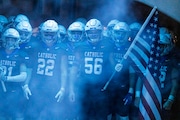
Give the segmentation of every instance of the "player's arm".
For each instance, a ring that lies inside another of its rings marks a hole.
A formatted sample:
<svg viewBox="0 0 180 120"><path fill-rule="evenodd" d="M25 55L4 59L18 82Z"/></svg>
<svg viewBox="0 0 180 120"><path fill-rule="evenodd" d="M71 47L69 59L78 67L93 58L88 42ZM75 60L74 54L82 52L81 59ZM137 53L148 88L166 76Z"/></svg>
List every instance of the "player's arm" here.
<svg viewBox="0 0 180 120"><path fill-rule="evenodd" d="M179 74L178 69L174 68L171 73L172 86L169 97L168 96L168 100L170 100L174 101L175 98L177 93L178 87L178 82Z"/></svg>
<svg viewBox="0 0 180 120"><path fill-rule="evenodd" d="M75 91L74 93L75 89L75 81L77 80L78 70L78 66L77 65L73 65L70 69L69 74L69 92L70 92L69 96L69 100L72 102L76 101L75 100Z"/></svg>
<svg viewBox="0 0 180 120"><path fill-rule="evenodd" d="M135 71L130 65L129 70L129 90L127 94L124 99L124 104L127 105L125 104L130 104L132 101L133 96L134 92L134 89L136 81L136 76Z"/></svg>
<svg viewBox="0 0 180 120"><path fill-rule="evenodd" d="M139 106L140 98L141 93L142 89L143 82L141 78L139 77L138 76L137 81L135 84L135 95L134 106L138 107Z"/></svg>
<svg viewBox="0 0 180 120"><path fill-rule="evenodd" d="M135 71L130 65L129 72L130 76L129 85L129 93L135 94L134 93L134 89L136 82L136 76Z"/></svg>
<svg viewBox="0 0 180 120"><path fill-rule="evenodd" d="M60 74L61 78L60 79L61 85L59 90L55 97L57 100L57 102L60 102L61 101L63 96L64 96L66 83L67 77L67 72L68 68L67 57L66 55L63 55L61 59Z"/></svg>
<svg viewBox="0 0 180 120"><path fill-rule="evenodd" d="M27 69L25 64L24 63L20 65L20 74L19 75L11 76L7 76L6 80L4 81L9 82L24 82L26 80L27 74Z"/></svg>
<svg viewBox="0 0 180 120"><path fill-rule="evenodd" d="M66 83L67 79L67 72L68 68L67 57L65 54L63 57L62 55L61 64L61 88L59 89L64 89L65 90Z"/></svg>
<svg viewBox="0 0 180 120"><path fill-rule="evenodd" d="M170 93L168 98L167 99L167 100L164 104L163 106L165 108L163 109L170 110L175 99L178 89L178 82L179 74L178 69L174 68L173 70L172 68L171 75L172 85Z"/></svg>
<svg viewBox="0 0 180 120"><path fill-rule="evenodd" d="M28 99L30 98L28 97L32 95L31 90L30 90L28 85L31 78L32 72L32 68L27 68L27 76L23 86L22 87L22 88L24 92L25 97Z"/></svg>
<svg viewBox="0 0 180 120"><path fill-rule="evenodd" d="M32 68L27 68L27 75L26 79L24 83L24 85L28 85L31 78L32 72Z"/></svg>

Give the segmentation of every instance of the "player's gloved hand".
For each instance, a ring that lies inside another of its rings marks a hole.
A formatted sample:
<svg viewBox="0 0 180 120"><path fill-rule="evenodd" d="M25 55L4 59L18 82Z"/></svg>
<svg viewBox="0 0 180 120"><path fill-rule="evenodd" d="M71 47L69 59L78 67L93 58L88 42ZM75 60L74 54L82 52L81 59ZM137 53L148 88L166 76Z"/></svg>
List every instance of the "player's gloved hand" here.
<svg viewBox="0 0 180 120"><path fill-rule="evenodd" d="M29 96L33 95L32 94L31 91L26 83L23 87L22 85L22 88L24 92L24 94L27 100L28 99L29 101Z"/></svg>
<svg viewBox="0 0 180 120"><path fill-rule="evenodd" d="M171 109L173 102L173 101L168 99L163 105L163 108L166 110L171 110Z"/></svg>
<svg viewBox="0 0 180 120"><path fill-rule="evenodd" d="M69 101L72 102L76 101L75 100L75 95L74 91L70 91L69 97Z"/></svg>
<svg viewBox="0 0 180 120"><path fill-rule="evenodd" d="M128 93L123 100L124 101L124 105L128 105L132 103L133 96L132 98L133 94L132 93Z"/></svg>
<svg viewBox="0 0 180 120"><path fill-rule="evenodd" d="M5 74L0 74L0 80L4 82L8 81L7 80L7 76L3 75Z"/></svg>
<svg viewBox="0 0 180 120"><path fill-rule="evenodd" d="M118 72L120 72L123 66L122 64L118 63L117 65L116 63L115 70Z"/></svg>
<svg viewBox="0 0 180 120"><path fill-rule="evenodd" d="M63 88L61 88L58 92L55 97L57 100L57 102L61 102L63 97L64 97L65 89Z"/></svg>

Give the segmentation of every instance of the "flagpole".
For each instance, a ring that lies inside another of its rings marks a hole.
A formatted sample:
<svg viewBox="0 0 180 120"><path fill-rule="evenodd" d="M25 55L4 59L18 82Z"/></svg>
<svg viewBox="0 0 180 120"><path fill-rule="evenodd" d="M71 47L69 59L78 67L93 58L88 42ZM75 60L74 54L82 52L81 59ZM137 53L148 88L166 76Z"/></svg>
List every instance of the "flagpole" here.
<svg viewBox="0 0 180 120"><path fill-rule="evenodd" d="M5 87L4 81L0 80L1 82L2 88L4 92L8 91L6 89L6 85ZM0 76L4 75L4 71L2 67L0 65Z"/></svg>
<svg viewBox="0 0 180 120"><path fill-rule="evenodd" d="M133 47L137 41L139 36L143 31L146 26L152 17L157 8L158 7L154 6L150 13L143 24L139 31L135 37L133 41L127 51L124 55L122 59L119 64L122 64L125 59L127 59L127 58L129 55ZM101 91L105 91L107 88L112 79L117 71L115 69L114 71L108 80L105 84L104 86L101 90ZM123 68L123 65L122 66Z"/></svg>
<svg viewBox="0 0 180 120"><path fill-rule="evenodd" d="M143 24L139 31L132 42L129 48L125 54L123 58L126 59L127 58L129 54L136 42L137 42L138 38L143 31L146 26L150 20L157 8L158 7L154 6L150 13Z"/></svg>
<svg viewBox="0 0 180 120"><path fill-rule="evenodd" d="M6 89L6 87L3 81L1 81L2 88L4 92L8 91Z"/></svg>

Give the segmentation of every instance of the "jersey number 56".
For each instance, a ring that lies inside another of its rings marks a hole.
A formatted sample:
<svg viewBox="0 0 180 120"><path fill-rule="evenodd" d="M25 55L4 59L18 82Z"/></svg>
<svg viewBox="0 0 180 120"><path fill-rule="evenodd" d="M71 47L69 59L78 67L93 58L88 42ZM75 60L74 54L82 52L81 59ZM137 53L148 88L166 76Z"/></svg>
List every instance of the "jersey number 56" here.
<svg viewBox="0 0 180 120"><path fill-rule="evenodd" d="M102 72L102 67L103 59L101 58L85 58L85 73L88 74L93 74L100 75Z"/></svg>

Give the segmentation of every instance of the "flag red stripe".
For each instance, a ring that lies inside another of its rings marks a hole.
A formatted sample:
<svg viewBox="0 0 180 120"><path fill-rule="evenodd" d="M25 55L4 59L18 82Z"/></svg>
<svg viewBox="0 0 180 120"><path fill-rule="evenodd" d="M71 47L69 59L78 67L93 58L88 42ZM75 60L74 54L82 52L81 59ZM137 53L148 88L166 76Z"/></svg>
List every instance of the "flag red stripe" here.
<svg viewBox="0 0 180 120"><path fill-rule="evenodd" d="M149 116L151 120L156 120L154 115L147 101L146 100L148 99L144 98L143 94L141 97L142 104L145 105L144 107Z"/></svg>
<svg viewBox="0 0 180 120"><path fill-rule="evenodd" d="M152 88L152 86L148 83L152 81L148 81L146 78L144 84L144 85L146 88L148 93L149 93L155 104L157 109L158 109L158 110L160 114L161 109L160 106L161 106L159 102L155 92Z"/></svg>

